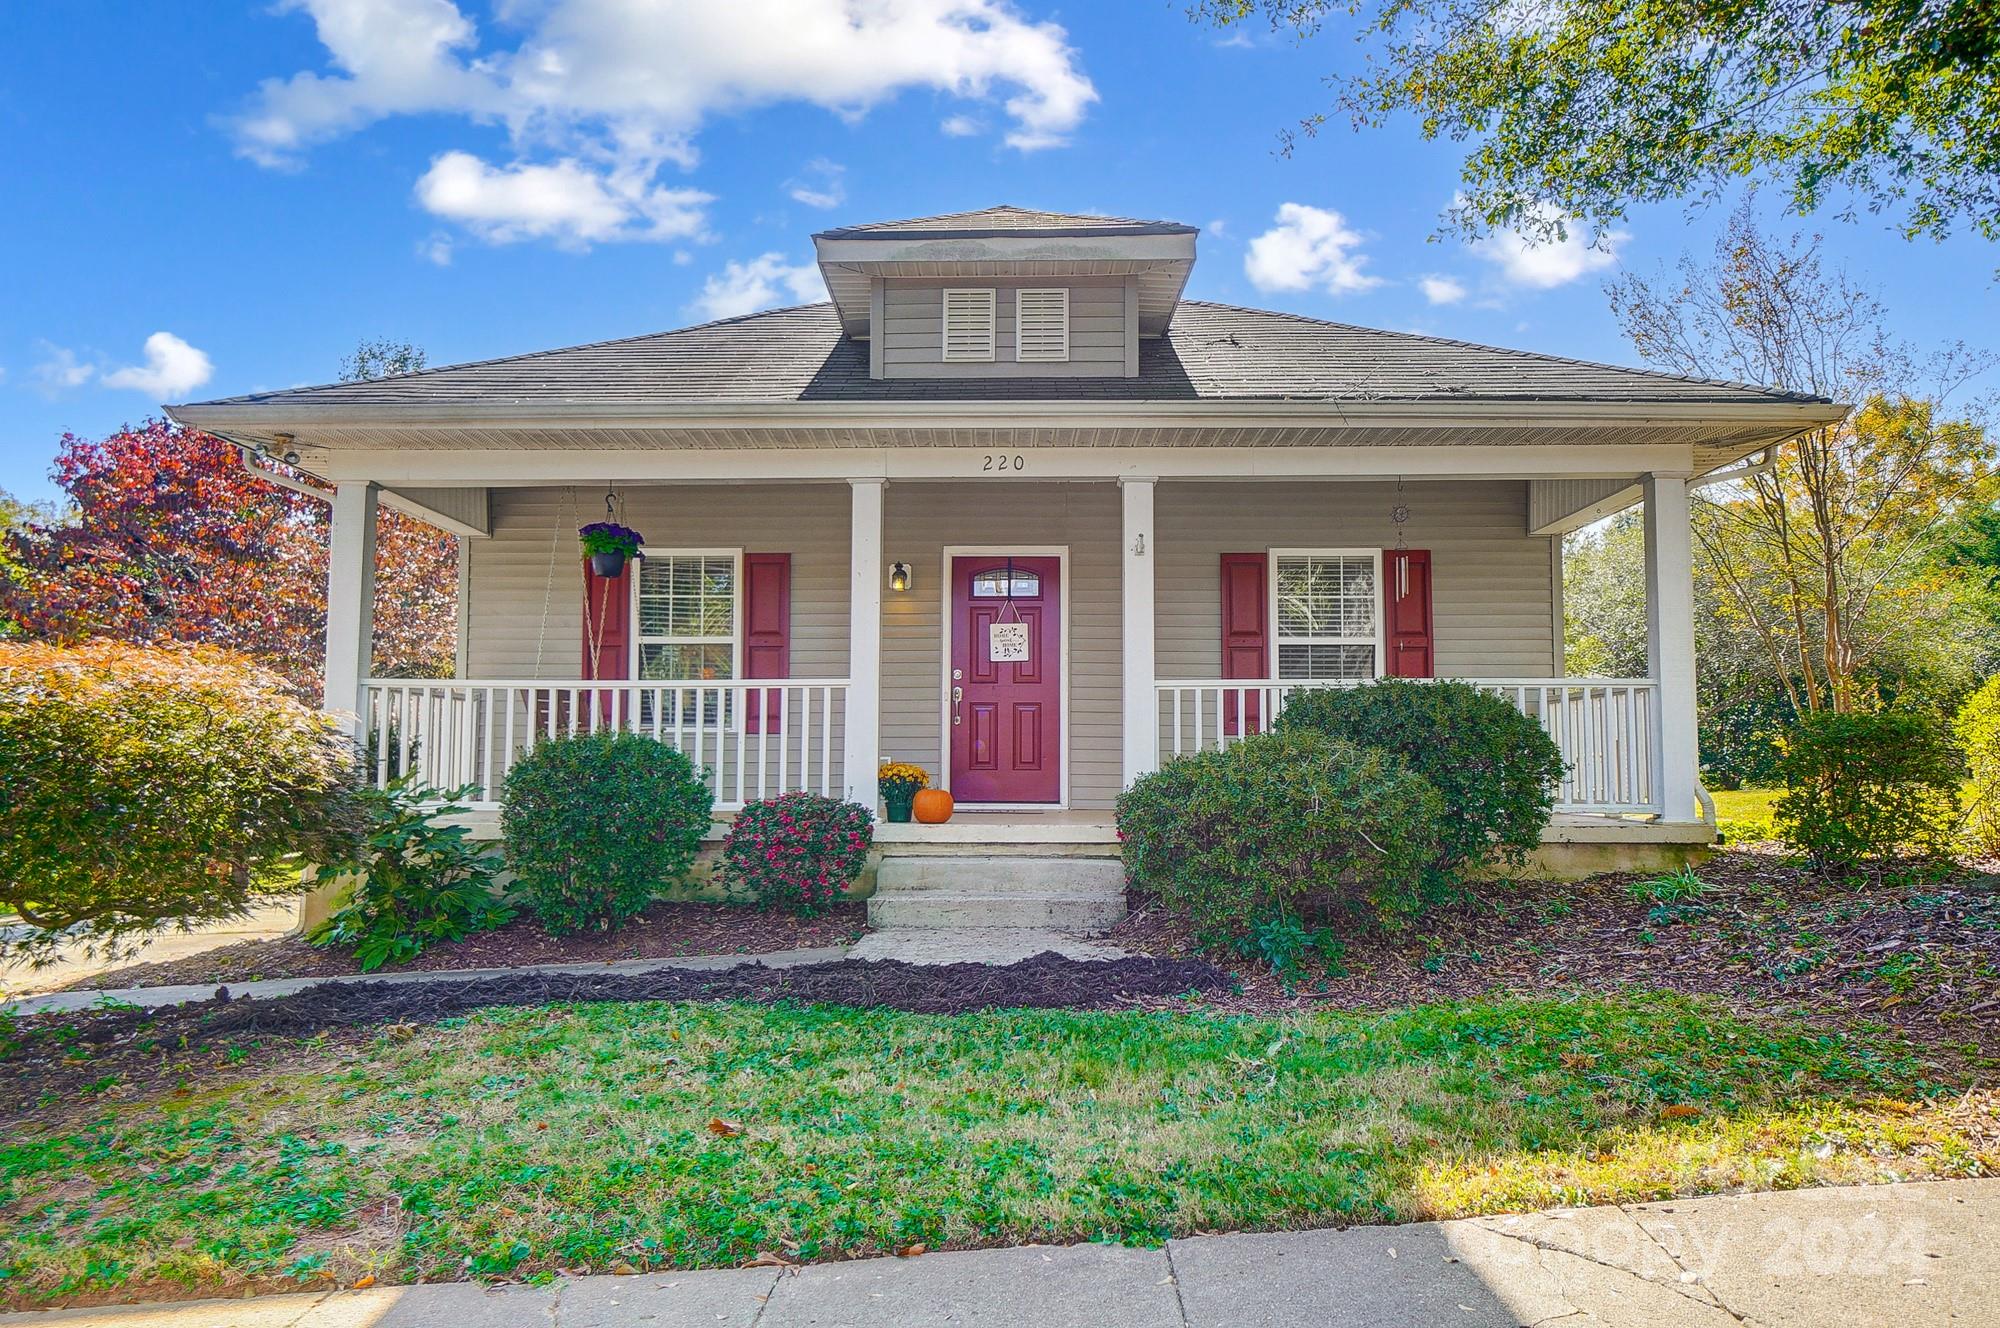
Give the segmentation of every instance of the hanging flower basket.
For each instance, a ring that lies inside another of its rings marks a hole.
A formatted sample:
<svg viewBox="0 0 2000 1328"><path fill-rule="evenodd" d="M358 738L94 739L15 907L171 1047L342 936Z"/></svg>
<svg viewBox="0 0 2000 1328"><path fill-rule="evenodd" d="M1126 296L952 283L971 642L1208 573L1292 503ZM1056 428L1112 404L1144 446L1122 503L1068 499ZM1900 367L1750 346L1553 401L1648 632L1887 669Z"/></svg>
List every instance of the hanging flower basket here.
<svg viewBox="0 0 2000 1328"><path fill-rule="evenodd" d="M590 556L593 574L611 579L621 574L628 559L637 555L644 538L637 532L616 522L602 521L583 526L579 531L579 538L584 552Z"/></svg>

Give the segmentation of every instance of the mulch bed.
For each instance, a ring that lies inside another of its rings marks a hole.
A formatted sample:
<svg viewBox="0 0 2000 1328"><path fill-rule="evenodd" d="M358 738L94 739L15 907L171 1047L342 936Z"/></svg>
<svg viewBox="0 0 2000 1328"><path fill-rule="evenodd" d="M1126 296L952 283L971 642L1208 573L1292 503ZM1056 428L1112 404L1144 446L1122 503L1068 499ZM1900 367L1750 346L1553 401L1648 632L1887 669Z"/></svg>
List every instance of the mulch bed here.
<svg viewBox="0 0 2000 1328"><path fill-rule="evenodd" d="M253 1045L266 1038L298 1039L374 1026L427 1024L485 1007L616 1001L727 1001L818 1003L946 1015L1002 1008L1100 1009L1152 1005L1191 993L1224 994L1236 985L1229 972L1202 960L1142 957L1086 961L1046 953L1009 965L913 965L897 961L842 961L785 968L744 964L725 970L662 970L640 974L526 974L466 981L330 984L269 1000L230 999L225 990L212 1000L154 1010L117 1009L25 1018L0 1050L0 1118L13 1106L32 1112L40 1103L116 1075L127 1090L215 1068L215 1053Z"/></svg>
<svg viewBox="0 0 2000 1328"><path fill-rule="evenodd" d="M1720 996L1751 1013L1781 1008L1836 1022L1876 1022L1951 1056L2000 1057L2000 879L1969 866L1943 880L1905 883L1828 881L1774 851L1718 853L1696 871L1709 888L1692 906L1660 908L1631 889L1655 873L1605 875L1577 883L1526 881L1490 887L1480 903L1437 910L1406 933L1344 932L1347 975L1285 986L1255 962L1218 958L1240 978L1240 991L1222 1004L1263 1011L1296 1008L1380 1009L1495 994L1651 988ZM1166 955L1198 953L1185 923L1134 897L1131 915L1107 940L1124 948Z"/></svg>
<svg viewBox="0 0 2000 1328"><path fill-rule="evenodd" d="M551 937L533 917L520 917L506 926L456 942L432 946L411 963L377 970L399 972L517 967L543 963L594 962L704 954L758 954L844 944L866 932L865 903L840 904L821 917L809 920L739 905L690 902L659 902L614 932ZM295 936L237 943L176 961L130 965L71 983L68 990L106 990L140 986L227 984L274 978L350 975L360 971L349 951L316 947Z"/></svg>

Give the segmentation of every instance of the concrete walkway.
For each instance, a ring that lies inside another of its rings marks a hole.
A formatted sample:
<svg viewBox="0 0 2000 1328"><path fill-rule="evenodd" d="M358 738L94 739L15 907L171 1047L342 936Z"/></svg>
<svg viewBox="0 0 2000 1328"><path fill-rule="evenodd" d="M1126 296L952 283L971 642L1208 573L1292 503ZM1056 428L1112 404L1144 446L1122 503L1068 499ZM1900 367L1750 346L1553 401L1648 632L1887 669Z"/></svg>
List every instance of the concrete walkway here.
<svg viewBox="0 0 2000 1328"><path fill-rule="evenodd" d="M281 997L321 985L375 982L395 984L434 981L459 982L532 974L635 974L667 969L718 970L751 963L772 967L788 967L841 960L847 953L847 947L832 946L759 954L686 956L599 962L537 964L507 968L438 970L290 978L223 984L214 983L50 993L0 1002L0 1012L21 1015L70 1012L113 1002L154 1009L212 998L220 986L226 986L232 997L254 999Z"/></svg>
<svg viewBox="0 0 2000 1328"><path fill-rule="evenodd" d="M1333 1328L1339 1324L1382 1328L1501 1328L1562 1324L1564 1328L1763 1325L1993 1325L2000 1319L2000 1179L1726 1197L1393 1227L1178 1240L1157 1251L1098 1246L1017 1248L774 1269L582 1278L544 1290L444 1284L161 1306L0 1316L0 1328L63 1324L126 1328L748 1328L843 1328L848 1325L955 1325L961 1328Z"/></svg>
<svg viewBox="0 0 2000 1328"><path fill-rule="evenodd" d="M253 908L244 918L198 926L187 931L170 931L146 938L134 949L111 958L79 944L64 945L51 963L38 967L19 961L0 963L0 1000L48 991L115 969L135 964L172 962L241 942L272 939L288 934L297 923L298 901L286 900Z"/></svg>

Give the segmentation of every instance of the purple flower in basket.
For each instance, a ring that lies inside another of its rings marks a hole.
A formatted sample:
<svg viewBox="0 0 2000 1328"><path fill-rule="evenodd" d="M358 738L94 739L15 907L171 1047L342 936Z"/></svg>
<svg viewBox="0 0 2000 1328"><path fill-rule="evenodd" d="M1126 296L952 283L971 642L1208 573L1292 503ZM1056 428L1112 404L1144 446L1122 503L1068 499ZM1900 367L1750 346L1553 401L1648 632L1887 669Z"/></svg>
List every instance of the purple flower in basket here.
<svg viewBox="0 0 2000 1328"><path fill-rule="evenodd" d="M601 521L582 526L578 533L585 554L617 554L627 557L635 556L644 539L636 530L614 522Z"/></svg>

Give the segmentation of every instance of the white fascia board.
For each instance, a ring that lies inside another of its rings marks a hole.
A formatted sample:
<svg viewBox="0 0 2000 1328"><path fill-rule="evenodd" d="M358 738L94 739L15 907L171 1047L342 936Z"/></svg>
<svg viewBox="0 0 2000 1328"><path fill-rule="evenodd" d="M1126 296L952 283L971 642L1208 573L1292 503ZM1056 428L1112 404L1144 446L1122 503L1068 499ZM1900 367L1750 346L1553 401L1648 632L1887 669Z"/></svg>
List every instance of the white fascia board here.
<svg viewBox="0 0 2000 1328"><path fill-rule="evenodd" d="M1100 261L1193 262L1195 255L1194 234L1165 235L1057 236L1013 236L986 238L814 239L815 251L820 264L844 264L860 269L883 263L992 263L1065 261L1088 262Z"/></svg>
<svg viewBox="0 0 2000 1328"><path fill-rule="evenodd" d="M281 429L303 437L316 426L496 429L558 426L575 429L731 429L969 427L1012 429L1028 422L1043 428L1190 428L1275 427L1530 428L1561 424L1605 424L1628 428L1705 424L1802 430L1844 419L1846 407L1784 402L1619 403L1606 401L1419 403L1307 401L1181 403L1040 401L785 402L650 405L562 402L527 404L504 402L453 405L220 403L166 407L171 420L220 435Z"/></svg>
<svg viewBox="0 0 2000 1328"><path fill-rule="evenodd" d="M503 451L457 450L350 451L329 453L321 469L334 480L367 478L379 483L421 486L477 481L493 488L562 483L727 483L874 479L924 481L965 479L992 483L999 472L1009 480L1111 480L1128 477L1213 480L1354 479L1523 479L1627 476L1643 472L1687 472L1693 461L1688 444L1599 444L1582 447L1479 446L1426 448L1367 446L1306 448L890 448ZM1023 457L1022 467L996 472L990 463L1001 452Z"/></svg>

